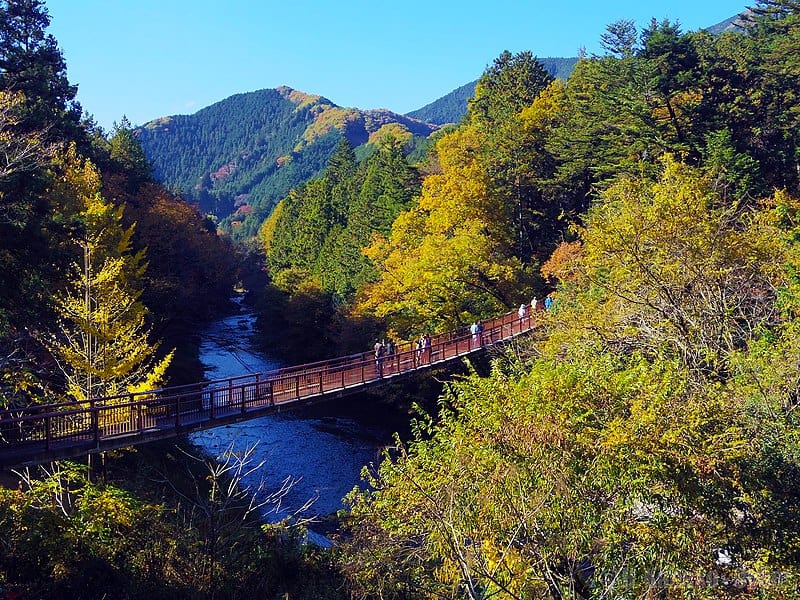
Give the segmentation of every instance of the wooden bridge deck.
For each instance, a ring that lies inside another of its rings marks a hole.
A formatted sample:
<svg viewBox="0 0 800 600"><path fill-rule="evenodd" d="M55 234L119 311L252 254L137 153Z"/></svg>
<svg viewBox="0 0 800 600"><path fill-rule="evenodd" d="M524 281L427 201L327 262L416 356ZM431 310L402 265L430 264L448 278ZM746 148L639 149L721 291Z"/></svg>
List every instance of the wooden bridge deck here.
<svg viewBox="0 0 800 600"><path fill-rule="evenodd" d="M485 323L481 340L463 330L433 337L430 350L420 355L412 343L406 343L378 363L371 352L266 372L213 381L87 401L34 406L21 409L0 411L0 468L42 463L52 460L75 457L177 436L234 422L252 419L326 399L331 399L367 390L432 367L446 363L510 340L533 329L536 321L530 317L520 320L516 313L508 313Z"/></svg>

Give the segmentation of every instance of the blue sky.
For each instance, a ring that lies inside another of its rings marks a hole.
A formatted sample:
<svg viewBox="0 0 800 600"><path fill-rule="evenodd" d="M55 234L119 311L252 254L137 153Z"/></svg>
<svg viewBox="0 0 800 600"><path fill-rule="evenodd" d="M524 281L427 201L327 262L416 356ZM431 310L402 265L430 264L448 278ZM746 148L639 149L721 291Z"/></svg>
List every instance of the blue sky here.
<svg viewBox="0 0 800 600"><path fill-rule="evenodd" d="M633 19L641 28L653 17L680 21L685 32L712 25L744 10L746 5L737 0L674 0L666 2L579 0L555 2L551 0L485 0L481 2L442 0L387 2L379 0L306 0L278 2L271 0L45 0L53 23L49 30L58 41L66 59L70 81L79 85L80 104L107 130L125 114L136 126L159 116L191 113L236 93L287 85L305 92L323 95L337 104L362 108L386 108L402 113L414 110L477 78L500 52L531 50L536 56L577 56L580 48L600 53L599 40L607 24L623 18Z"/></svg>

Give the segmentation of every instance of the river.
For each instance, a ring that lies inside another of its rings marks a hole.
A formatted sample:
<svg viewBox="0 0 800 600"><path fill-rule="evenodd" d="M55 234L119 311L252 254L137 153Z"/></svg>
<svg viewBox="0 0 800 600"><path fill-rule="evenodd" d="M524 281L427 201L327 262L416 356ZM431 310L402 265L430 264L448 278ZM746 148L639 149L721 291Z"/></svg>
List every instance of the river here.
<svg viewBox="0 0 800 600"><path fill-rule="evenodd" d="M307 517L322 517L343 508L342 498L360 482L360 473L364 465L377 462L382 448L390 441L391 432L361 420L356 416L335 416L336 406L327 406L321 410L305 409L220 427L191 435L190 441L211 456L218 456L230 446L237 453L254 446L252 465L263 462L263 466L245 478L245 483L255 489L260 482L264 484L263 494L275 493L289 477L295 483L282 499L279 509L264 510L264 517L273 521L285 517L313 500L312 504L303 514ZM201 334L200 359L206 369L206 379L221 379L242 374L268 371L282 366L279 361L258 351L252 341L256 317L243 300L242 295L234 298L237 307L232 314L211 323Z"/></svg>

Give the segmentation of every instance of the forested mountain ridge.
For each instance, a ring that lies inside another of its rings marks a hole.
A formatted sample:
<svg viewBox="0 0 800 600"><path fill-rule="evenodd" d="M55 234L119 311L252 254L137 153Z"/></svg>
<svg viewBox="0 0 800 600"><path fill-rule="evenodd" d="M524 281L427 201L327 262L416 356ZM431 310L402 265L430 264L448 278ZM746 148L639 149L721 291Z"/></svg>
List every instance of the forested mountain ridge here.
<svg viewBox="0 0 800 600"><path fill-rule="evenodd" d="M466 113L469 99L475 95L475 88L478 83L477 79L458 88L436 100L414 111L407 113L407 116L429 123L440 125L459 122ZM568 78L578 61L577 57L568 58L549 57L537 59L553 77L564 80Z"/></svg>
<svg viewBox="0 0 800 600"><path fill-rule="evenodd" d="M214 215L234 232L244 237L251 236L276 203L292 189L320 172L341 139L346 138L352 147L364 146L385 130L426 137L438 127L386 110L364 110L341 107L322 96L307 94L285 86L235 95L192 114L161 118L150 122L135 131L153 168L155 177L199 206L202 211Z"/></svg>
<svg viewBox="0 0 800 600"><path fill-rule="evenodd" d="M321 173L339 141L345 137L360 159L368 153L361 149L383 129L404 137L407 132L422 139L444 124L459 122L467 112L468 102L475 94L476 79L419 109L403 115L384 109L370 110L340 107L323 96L304 93L285 86L234 95L192 114L163 117L145 124L136 131L157 179L215 218L238 239L252 238L278 202L292 189ZM578 58L545 57L538 60L553 77L566 81L577 64ZM743 16L738 15L708 29L714 33L731 25Z"/></svg>
<svg viewBox="0 0 800 600"><path fill-rule="evenodd" d="M753 12L750 8L743 12L733 16L705 29L710 33L717 34L729 31L735 31L747 26L747 24L753 16Z"/></svg>

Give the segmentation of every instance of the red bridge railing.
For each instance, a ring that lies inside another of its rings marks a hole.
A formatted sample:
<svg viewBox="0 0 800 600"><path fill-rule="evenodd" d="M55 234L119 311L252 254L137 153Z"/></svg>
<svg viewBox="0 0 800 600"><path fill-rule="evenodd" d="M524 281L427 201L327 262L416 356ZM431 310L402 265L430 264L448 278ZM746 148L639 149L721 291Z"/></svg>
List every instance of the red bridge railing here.
<svg viewBox="0 0 800 600"><path fill-rule="evenodd" d="M515 312L503 315L485 323L480 339L464 329L432 337L430 348L419 352L414 341L400 344L391 355L376 359L370 351L329 360L225 379L82 401L49 404L0 411L0 467L65 458L171 437L236 421L254 418L314 401L324 397L338 397L390 381L395 378L453 360L530 331L536 324L530 315L521 320Z"/></svg>

